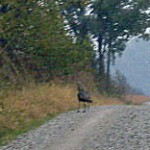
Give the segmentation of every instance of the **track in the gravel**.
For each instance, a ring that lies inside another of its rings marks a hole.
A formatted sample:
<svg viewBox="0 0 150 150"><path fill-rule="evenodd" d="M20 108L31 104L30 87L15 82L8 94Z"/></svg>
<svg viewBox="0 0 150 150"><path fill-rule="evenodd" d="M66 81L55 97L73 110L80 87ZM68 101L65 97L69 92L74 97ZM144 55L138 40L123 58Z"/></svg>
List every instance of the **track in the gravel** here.
<svg viewBox="0 0 150 150"><path fill-rule="evenodd" d="M96 127L101 122L115 111L114 109L106 109L106 110L94 112L87 112L88 114L84 116L87 117L81 120L80 121L80 122L70 129L67 130L64 135L56 137L55 140L49 143L44 150L78 150L82 149L83 145L87 143L93 135L94 131L93 131Z"/></svg>

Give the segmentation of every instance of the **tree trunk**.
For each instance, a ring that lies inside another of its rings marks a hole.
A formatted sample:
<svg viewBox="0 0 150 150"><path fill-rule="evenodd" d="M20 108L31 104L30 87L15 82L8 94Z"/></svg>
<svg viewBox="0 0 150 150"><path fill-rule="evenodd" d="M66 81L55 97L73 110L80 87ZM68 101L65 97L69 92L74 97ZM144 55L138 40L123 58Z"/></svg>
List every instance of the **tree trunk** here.
<svg viewBox="0 0 150 150"><path fill-rule="evenodd" d="M103 35L99 34L98 41L98 56L99 54L98 59L98 71L99 79L102 80L103 80L105 72L104 58L104 54L102 52L102 36Z"/></svg>
<svg viewBox="0 0 150 150"><path fill-rule="evenodd" d="M110 60L111 54L110 50L109 48L107 55L107 66L106 79L106 91L109 92L110 84L110 64L111 58Z"/></svg>

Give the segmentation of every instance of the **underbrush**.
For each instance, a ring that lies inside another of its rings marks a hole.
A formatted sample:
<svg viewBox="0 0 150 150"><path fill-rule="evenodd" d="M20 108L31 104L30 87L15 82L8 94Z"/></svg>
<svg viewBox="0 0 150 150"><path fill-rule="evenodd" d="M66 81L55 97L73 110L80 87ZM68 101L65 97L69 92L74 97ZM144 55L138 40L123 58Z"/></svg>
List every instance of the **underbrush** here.
<svg viewBox="0 0 150 150"><path fill-rule="evenodd" d="M78 103L76 95L77 91L76 89L76 85L72 84L66 84L66 85L59 83L54 83L48 84L50 83L40 84L31 83L19 89L10 88L7 88L0 91L0 100L3 104L4 109L1 109L0 116L0 145L3 145L15 138L16 136L36 127L40 125L46 121L60 113L65 112L71 110L77 109L78 105ZM91 105L109 105L122 104L124 103L115 98L109 97L103 95L95 94L92 93L92 98L95 102Z"/></svg>

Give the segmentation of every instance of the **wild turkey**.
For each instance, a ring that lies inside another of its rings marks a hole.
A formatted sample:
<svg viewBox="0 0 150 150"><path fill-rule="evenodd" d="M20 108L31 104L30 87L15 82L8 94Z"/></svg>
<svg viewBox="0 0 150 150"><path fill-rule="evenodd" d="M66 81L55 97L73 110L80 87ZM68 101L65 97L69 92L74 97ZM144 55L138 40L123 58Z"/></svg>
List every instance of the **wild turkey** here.
<svg viewBox="0 0 150 150"><path fill-rule="evenodd" d="M89 104L93 102L91 99L91 97L88 91L85 90L84 86L80 83L78 83L78 92L77 96L78 96L79 105L78 112L80 111L80 102L83 102L84 106L84 111L82 112L86 112L86 109L87 105L85 104L89 103Z"/></svg>

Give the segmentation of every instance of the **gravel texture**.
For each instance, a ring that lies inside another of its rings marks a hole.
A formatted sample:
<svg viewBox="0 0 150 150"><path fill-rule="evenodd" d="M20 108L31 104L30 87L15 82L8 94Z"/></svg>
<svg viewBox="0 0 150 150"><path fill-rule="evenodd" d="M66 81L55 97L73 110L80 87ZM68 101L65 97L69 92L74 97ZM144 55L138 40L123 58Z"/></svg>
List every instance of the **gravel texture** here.
<svg viewBox="0 0 150 150"><path fill-rule="evenodd" d="M40 127L27 133L20 136L14 141L8 145L0 148L0 150L150 150L150 106L102 106L92 107L85 113L82 112L78 113L76 111L72 111L62 114L56 118L46 123Z"/></svg>

